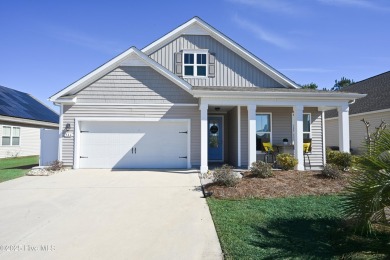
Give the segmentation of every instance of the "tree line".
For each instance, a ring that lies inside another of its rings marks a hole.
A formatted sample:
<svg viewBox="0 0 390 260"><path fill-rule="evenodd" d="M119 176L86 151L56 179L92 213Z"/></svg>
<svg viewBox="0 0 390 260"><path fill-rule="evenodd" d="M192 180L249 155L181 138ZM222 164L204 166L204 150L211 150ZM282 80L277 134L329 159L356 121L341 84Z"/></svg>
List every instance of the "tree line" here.
<svg viewBox="0 0 390 260"><path fill-rule="evenodd" d="M339 80L335 80L335 82L334 86L329 90L334 91L339 91L343 89L345 87L350 85L354 83L355 82L351 79L350 79L343 77ZM311 83L302 85L300 86L304 89L317 89L319 88L317 84L312 82ZM328 90L324 88L323 88L323 90Z"/></svg>

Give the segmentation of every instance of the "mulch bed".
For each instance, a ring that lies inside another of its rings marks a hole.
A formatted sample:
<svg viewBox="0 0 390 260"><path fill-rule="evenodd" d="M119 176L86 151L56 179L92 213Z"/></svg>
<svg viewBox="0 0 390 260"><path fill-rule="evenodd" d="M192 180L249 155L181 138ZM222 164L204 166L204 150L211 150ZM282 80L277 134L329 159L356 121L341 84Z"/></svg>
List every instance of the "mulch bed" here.
<svg viewBox="0 0 390 260"><path fill-rule="evenodd" d="M243 177L240 182L236 187L228 187L222 186L212 183L206 185L205 187L207 191L212 192L212 197L227 199L254 198L267 198L284 197L306 195L315 195L334 194L342 192L347 183L351 173L344 173L342 179L330 179L322 176L320 171L274 171L274 177L264 179L251 176L249 172L243 173Z"/></svg>

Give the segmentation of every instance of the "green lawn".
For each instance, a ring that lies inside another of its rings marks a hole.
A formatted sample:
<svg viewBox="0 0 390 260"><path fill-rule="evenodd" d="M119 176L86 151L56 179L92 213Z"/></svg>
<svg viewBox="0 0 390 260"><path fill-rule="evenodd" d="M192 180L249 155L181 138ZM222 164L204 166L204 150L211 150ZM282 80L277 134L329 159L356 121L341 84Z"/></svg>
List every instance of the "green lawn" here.
<svg viewBox="0 0 390 260"><path fill-rule="evenodd" d="M8 158L4 159L0 159L0 182L2 182L20 177L24 176L31 168L38 165L39 156L28 156L26 157Z"/></svg>
<svg viewBox="0 0 390 260"><path fill-rule="evenodd" d="M209 198L208 202L226 259L340 259L388 259L390 255L390 234L379 233L374 237L365 237L354 234L352 230L345 227L340 210L340 196L305 196L303 197L267 199L223 200Z"/></svg>

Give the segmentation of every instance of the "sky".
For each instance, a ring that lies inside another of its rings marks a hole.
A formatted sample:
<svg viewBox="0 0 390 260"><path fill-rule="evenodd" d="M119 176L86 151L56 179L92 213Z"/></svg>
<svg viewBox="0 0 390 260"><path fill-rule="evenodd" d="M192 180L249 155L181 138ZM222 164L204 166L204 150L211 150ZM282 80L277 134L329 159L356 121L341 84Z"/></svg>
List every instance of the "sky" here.
<svg viewBox="0 0 390 260"><path fill-rule="evenodd" d="M390 1L386 0L208 0L123 1L115 0L105 1L97 0L59 1L45 0L27 1L16 0L12 1L0 1L0 85L31 94L52 108L55 108L48 98L132 46L141 49L192 18L198 16L230 38L298 84L316 83L320 88L331 88L336 80L345 77L356 82L390 70Z"/></svg>

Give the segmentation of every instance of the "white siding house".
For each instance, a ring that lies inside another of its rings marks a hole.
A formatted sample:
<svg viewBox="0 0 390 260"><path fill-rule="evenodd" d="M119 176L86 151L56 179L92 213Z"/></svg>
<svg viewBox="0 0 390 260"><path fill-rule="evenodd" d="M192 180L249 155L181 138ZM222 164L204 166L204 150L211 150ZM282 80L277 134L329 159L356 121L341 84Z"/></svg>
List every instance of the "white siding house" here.
<svg viewBox="0 0 390 260"><path fill-rule="evenodd" d="M347 92L362 93L367 95L367 96L356 101L350 105L349 117L350 125L350 145L353 153L360 153L364 152L364 145L367 135L366 127L362 120L363 119L370 123L369 133L375 132L375 127L379 127L382 121L390 125L390 72L386 72L353 84L343 89L342 91ZM336 111L328 111L326 114L326 145L330 147L338 147L339 145L338 120Z"/></svg>
<svg viewBox="0 0 390 260"><path fill-rule="evenodd" d="M61 107L59 153L60 159L68 166L75 168L200 168L201 172L207 172L209 163L228 163L238 167L248 168L254 161L263 159L262 140L268 137L275 146L282 144L283 138L288 138L298 162L297 170L303 170L303 136L312 138L312 161L314 166L322 167L324 163L324 111L333 108L340 109L341 150L349 151L348 103L363 96L358 94L305 90L288 78L252 54L198 17L195 17L141 50L133 47L52 96L50 100Z"/></svg>

